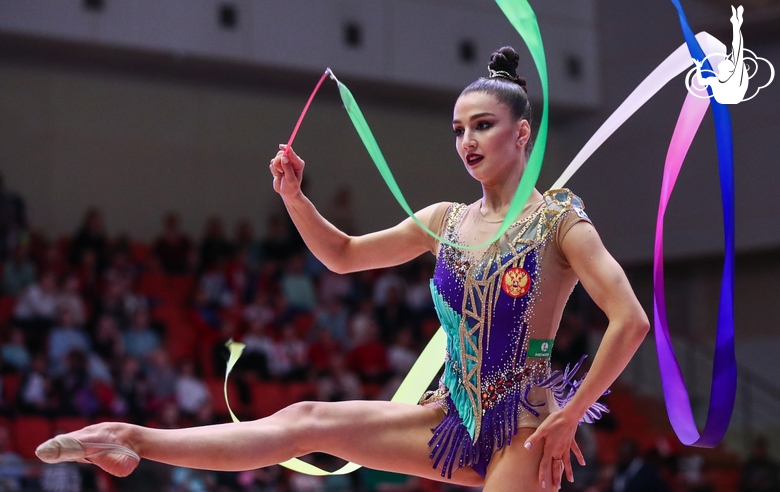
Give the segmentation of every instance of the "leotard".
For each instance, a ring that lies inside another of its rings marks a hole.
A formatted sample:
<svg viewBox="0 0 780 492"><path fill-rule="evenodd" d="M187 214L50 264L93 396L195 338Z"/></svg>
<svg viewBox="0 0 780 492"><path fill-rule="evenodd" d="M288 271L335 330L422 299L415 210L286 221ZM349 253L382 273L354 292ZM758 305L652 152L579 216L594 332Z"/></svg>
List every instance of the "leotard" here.
<svg viewBox="0 0 780 492"><path fill-rule="evenodd" d="M573 225L580 221L590 221L579 198L567 189L546 191L542 200L525 206L531 214L518 221L498 240L482 251L466 250L431 241L431 249L439 251L431 289L438 316L447 335L447 350L444 371L437 390L425 394L419 403L438 402L447 414L434 430L430 442L433 467L442 466L441 475L451 477L453 467L471 466L484 477L493 452L510 443L518 428L539 426L546 416L563 406L570 400L580 383L571 379L582 361L570 370L551 372L550 354L564 306L578 280L561 250L561 242ZM482 218L477 204L443 204L436 209L430 224L443 237L458 244L481 244L492 236L496 227ZM596 402L582 420L592 422L607 408Z"/></svg>

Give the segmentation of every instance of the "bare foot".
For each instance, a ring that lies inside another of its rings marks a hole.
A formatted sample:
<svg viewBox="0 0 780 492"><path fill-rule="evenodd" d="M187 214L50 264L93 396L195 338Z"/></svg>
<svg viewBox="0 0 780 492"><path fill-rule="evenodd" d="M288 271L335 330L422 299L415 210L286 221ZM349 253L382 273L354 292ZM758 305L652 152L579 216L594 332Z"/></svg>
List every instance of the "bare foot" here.
<svg viewBox="0 0 780 492"><path fill-rule="evenodd" d="M65 461L76 461L93 463L112 475L123 477L129 475L139 463L140 458L137 453L138 445L134 438L133 426L122 423L100 423L71 433L60 435L40 445L36 451L36 455L43 461L50 463L55 463Z"/></svg>

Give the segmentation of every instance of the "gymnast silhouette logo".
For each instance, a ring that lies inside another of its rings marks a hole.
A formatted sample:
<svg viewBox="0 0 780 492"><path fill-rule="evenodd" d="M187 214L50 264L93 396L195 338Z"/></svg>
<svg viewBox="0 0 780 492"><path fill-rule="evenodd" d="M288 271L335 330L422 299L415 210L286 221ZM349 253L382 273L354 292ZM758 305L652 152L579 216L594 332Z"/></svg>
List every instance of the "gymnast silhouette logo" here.
<svg viewBox="0 0 780 492"><path fill-rule="evenodd" d="M688 91L695 96L701 98L713 97L719 104L737 104L751 99L757 95L759 91L770 84L774 77L774 68L770 62L764 58L756 56L754 52L744 47L741 31L744 10L741 5L736 9L732 6L732 15L731 19L733 36L731 54L712 53L703 60L693 60L695 65L686 75L685 81ZM765 63L769 70L769 80L764 84L756 89L749 97L745 97L748 90L749 81L758 73L761 62ZM717 72L703 67L705 59L714 67L717 60ZM711 90L711 95L706 92L708 86Z"/></svg>

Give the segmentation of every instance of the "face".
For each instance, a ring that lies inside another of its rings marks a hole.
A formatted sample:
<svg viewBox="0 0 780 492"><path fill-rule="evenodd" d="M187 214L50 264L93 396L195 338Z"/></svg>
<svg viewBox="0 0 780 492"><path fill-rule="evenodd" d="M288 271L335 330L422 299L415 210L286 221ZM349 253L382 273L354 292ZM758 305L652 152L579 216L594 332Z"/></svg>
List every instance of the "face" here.
<svg viewBox="0 0 780 492"><path fill-rule="evenodd" d="M470 92L458 98L454 109L453 128L456 138L456 149L470 174L481 183L506 180L513 171L522 170L525 162L525 146L530 135L530 126L526 120L517 120L513 118L509 107L496 99L493 95L481 92Z"/></svg>

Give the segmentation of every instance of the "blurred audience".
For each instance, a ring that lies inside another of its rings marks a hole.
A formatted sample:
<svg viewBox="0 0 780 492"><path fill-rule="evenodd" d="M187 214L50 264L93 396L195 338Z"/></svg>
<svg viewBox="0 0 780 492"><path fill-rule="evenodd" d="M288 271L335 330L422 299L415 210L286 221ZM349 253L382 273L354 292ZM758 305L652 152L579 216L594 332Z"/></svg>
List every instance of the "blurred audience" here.
<svg viewBox="0 0 780 492"><path fill-rule="evenodd" d="M0 490L22 490L27 482L36 485L29 490L94 490L95 474L80 465L45 467L35 463L35 477L18 465L3 424L21 415L41 415L53 422L66 415L94 420L118 419L165 429L228 421L222 391L230 339L245 344L244 352L230 377L237 394L230 403L242 421L258 417L259 408L279 408L291 399L310 398L327 401L391 397L438 325L430 294L429 280L433 270L432 259L421 259L403 267L341 275L329 272L307 252L285 216L271 214L265 236L258 242L248 220L237 221L231 241L226 238L220 218L210 218L197 248L181 229L179 216L171 212L164 217L163 231L150 248L125 236L108 238L100 210L90 208L74 240L48 241L42 233L13 245L13 258L5 258L2 284L7 320L0 324L2 367L0 395ZM681 457L651 450L642 454L636 441L622 442L616 464L602 460L595 428L583 425L577 438L589 465L575 468L577 482L564 484L564 492L710 491L714 483L707 460L697 455ZM175 469L144 460L132 477L110 484L102 490L207 490L211 491L380 490L462 491L466 489L418 480L371 482L359 475L322 480L293 480L278 467L239 473L204 473L182 468ZM558 368L577 361L587 347L587 327L580 316L567 312L561 322L552 362ZM742 473L741 492L778 490L778 465L769 458L765 442L758 442ZM340 190L330 213L346 227L354 227L349 190ZM334 469L341 464L317 455L305 458ZM263 397L280 401L257 402Z"/></svg>
<svg viewBox="0 0 780 492"><path fill-rule="evenodd" d="M156 240L153 247L153 253L159 261L164 271L168 274L174 275L187 273L190 269L190 255L192 248L192 242L189 237L180 231L180 218L175 212L170 212L164 217L163 224L163 232Z"/></svg>
<svg viewBox="0 0 780 492"><path fill-rule="evenodd" d="M780 492L780 464L769 456L769 443L766 437L761 436L754 441L749 458L742 467L739 492Z"/></svg>
<svg viewBox="0 0 780 492"><path fill-rule="evenodd" d="M36 277L36 267L30 256L29 244L25 243L21 243L16 246L11 257L4 263L2 273L2 291L4 295L12 296L16 296L22 293L26 288L35 283Z"/></svg>

